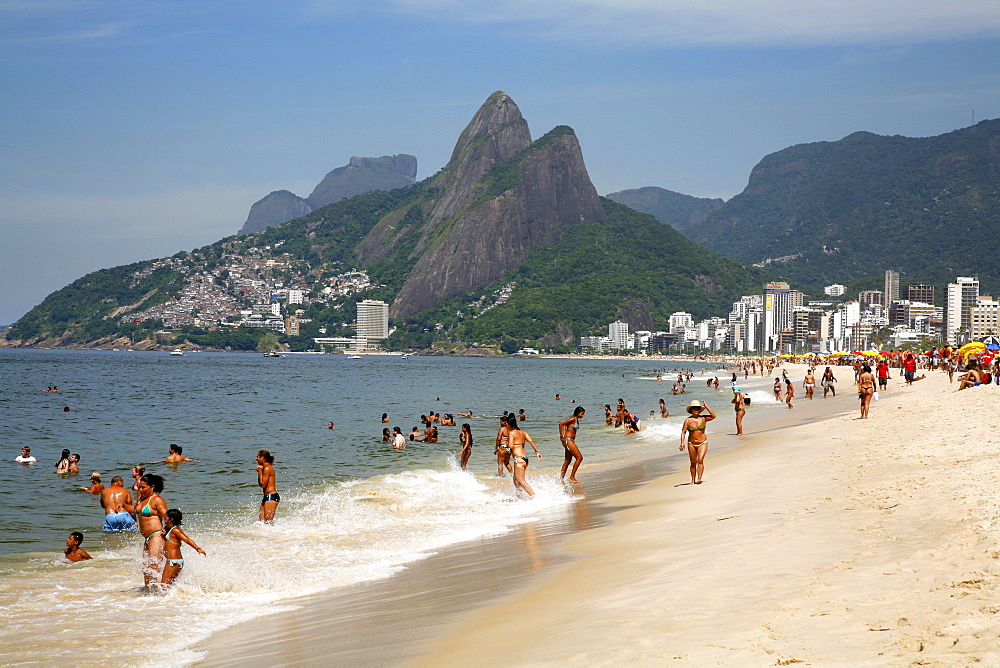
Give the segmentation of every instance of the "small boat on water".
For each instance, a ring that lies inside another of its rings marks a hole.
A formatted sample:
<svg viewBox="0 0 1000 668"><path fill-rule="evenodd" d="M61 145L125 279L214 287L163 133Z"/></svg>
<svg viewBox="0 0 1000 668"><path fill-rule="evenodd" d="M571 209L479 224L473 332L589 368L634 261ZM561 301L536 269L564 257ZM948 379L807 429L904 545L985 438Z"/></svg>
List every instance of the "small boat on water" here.
<svg viewBox="0 0 1000 668"><path fill-rule="evenodd" d="M361 359L363 358L359 355L351 355L346 358L348 359Z"/></svg>
<svg viewBox="0 0 1000 668"><path fill-rule="evenodd" d="M186 354L183 350L177 349L175 349L169 353L169 355L174 356L185 356Z"/></svg>
<svg viewBox="0 0 1000 668"><path fill-rule="evenodd" d="M264 358L265 357L274 357L279 358L284 357L286 356L273 351L268 352L263 353Z"/></svg>

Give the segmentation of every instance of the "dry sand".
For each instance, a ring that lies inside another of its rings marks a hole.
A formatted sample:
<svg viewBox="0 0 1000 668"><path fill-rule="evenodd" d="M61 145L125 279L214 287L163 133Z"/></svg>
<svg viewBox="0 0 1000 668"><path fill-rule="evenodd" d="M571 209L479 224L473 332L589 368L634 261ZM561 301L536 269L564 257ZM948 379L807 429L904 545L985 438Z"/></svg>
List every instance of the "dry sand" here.
<svg viewBox="0 0 1000 668"><path fill-rule="evenodd" d="M420 665L659 665L920 664L949 666L977 663L1000 665L1000 490L999 389L996 385L956 392L944 374L935 373L908 388L894 377L865 421L854 411L749 440L749 445L720 456L709 455L704 486L687 485L687 471L609 499L625 507L616 523L572 536L565 548L583 557L540 585L497 606L477 612L432 645ZM840 368L840 393L851 393L851 369ZM793 369L791 377L801 379L802 368Z"/></svg>

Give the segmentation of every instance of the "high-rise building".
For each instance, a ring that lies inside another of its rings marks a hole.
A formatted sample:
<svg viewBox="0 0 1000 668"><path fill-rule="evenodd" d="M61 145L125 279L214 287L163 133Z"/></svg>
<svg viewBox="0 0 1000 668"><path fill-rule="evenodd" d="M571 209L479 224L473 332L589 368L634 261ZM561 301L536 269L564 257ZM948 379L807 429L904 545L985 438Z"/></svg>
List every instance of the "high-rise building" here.
<svg viewBox="0 0 1000 668"><path fill-rule="evenodd" d="M858 300L863 308L871 305L886 306L891 305L891 301L887 302L885 299L885 292L874 290L859 291ZM897 299L892 301L898 301L898 296Z"/></svg>
<svg viewBox="0 0 1000 668"><path fill-rule="evenodd" d="M608 337L612 342L613 347L620 349L629 349L633 346L629 334L629 327L627 322L616 321L608 324Z"/></svg>
<svg viewBox="0 0 1000 668"><path fill-rule="evenodd" d="M884 305L889 306L892 302L900 300L899 285L899 275L897 271L887 270L884 277L884 287L883 291L885 299Z"/></svg>
<svg viewBox="0 0 1000 668"><path fill-rule="evenodd" d="M673 312L669 319L669 333L676 333L680 329L688 329L693 327L693 319L691 314L686 312Z"/></svg>
<svg viewBox="0 0 1000 668"><path fill-rule="evenodd" d="M935 290L934 286L920 283L912 284L907 287L907 295L906 299L912 302L919 302L929 304L934 304Z"/></svg>
<svg viewBox="0 0 1000 668"><path fill-rule="evenodd" d="M944 339L948 345L954 345L963 341L969 336L971 323L970 318L970 309L975 306L979 296L979 283L978 278L968 277L957 277L955 283L948 284L945 289L944 324Z"/></svg>
<svg viewBox="0 0 1000 668"><path fill-rule="evenodd" d="M369 300L365 299L357 303L357 337L366 339L370 341L385 339L388 335L388 305L385 301Z"/></svg>
<svg viewBox="0 0 1000 668"><path fill-rule="evenodd" d="M981 296L970 310L970 339L978 341L989 335L995 336L1000 334L1000 322L997 317L1000 313L1000 302L987 297Z"/></svg>
<svg viewBox="0 0 1000 668"><path fill-rule="evenodd" d="M764 307L763 333L762 350L773 351L778 349L778 335L789 326L791 318L791 311L794 300L792 292L798 293L798 305L801 305L801 293L791 290L789 284L784 282L775 282L765 285L763 293Z"/></svg>

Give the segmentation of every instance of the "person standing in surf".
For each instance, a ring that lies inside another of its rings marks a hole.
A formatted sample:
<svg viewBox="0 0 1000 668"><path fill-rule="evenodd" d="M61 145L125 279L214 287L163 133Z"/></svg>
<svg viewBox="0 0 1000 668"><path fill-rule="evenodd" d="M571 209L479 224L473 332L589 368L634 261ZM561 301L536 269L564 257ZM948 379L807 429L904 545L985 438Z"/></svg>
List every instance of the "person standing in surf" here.
<svg viewBox="0 0 1000 668"><path fill-rule="evenodd" d="M692 400L687 409L691 417L686 418L682 426L679 451L683 451L687 447L690 461L691 484L702 484L704 469L704 462L708 447L708 441L706 432L707 422L715 419L716 415L709 407L699 400ZM702 415L702 411L708 411L708 416Z"/></svg>
<svg viewBox="0 0 1000 668"><path fill-rule="evenodd" d="M142 474L137 483L138 499L135 504L124 503L123 508L137 517L140 532L144 538L143 553L143 576L146 590L150 592L150 586L160 575L162 570L160 566L164 548L163 533L166 521L167 504L160 495L163 489L163 478L154 474Z"/></svg>
<svg viewBox="0 0 1000 668"><path fill-rule="evenodd" d="M276 489L276 478L273 465L274 457L268 451L262 449L257 454L256 460L257 464L256 469L258 476L258 484L261 488L263 493L259 514L259 520L266 524L273 524L273 520L280 497Z"/></svg>
<svg viewBox="0 0 1000 668"><path fill-rule="evenodd" d="M541 460L542 456L530 435L519 428L516 418L509 414L507 421L509 428L509 442L513 464L513 480L515 488L525 491L528 495L533 497L535 493L526 481L525 477L529 459L525 453L525 442L529 443L535 451L537 458Z"/></svg>
<svg viewBox="0 0 1000 668"><path fill-rule="evenodd" d="M468 462L471 456L473 440L471 430L471 426L467 423L463 423L461 427L460 438L461 449L459 453L459 458L462 471L466 471Z"/></svg>
<svg viewBox="0 0 1000 668"><path fill-rule="evenodd" d="M559 435L565 451L564 462L561 468L560 481L564 478L571 463L575 460L567 482L573 484L577 483L576 474L583 460L583 456L575 442L580 420L585 415L585 410L582 406L578 406L571 417L559 423Z"/></svg>
<svg viewBox="0 0 1000 668"><path fill-rule="evenodd" d="M498 477L504 477L504 467L513 474L513 469L511 465L511 452L509 444L509 437L510 429L506 419L507 410L505 416L500 419L500 426L498 430L496 438L495 453L497 457Z"/></svg>

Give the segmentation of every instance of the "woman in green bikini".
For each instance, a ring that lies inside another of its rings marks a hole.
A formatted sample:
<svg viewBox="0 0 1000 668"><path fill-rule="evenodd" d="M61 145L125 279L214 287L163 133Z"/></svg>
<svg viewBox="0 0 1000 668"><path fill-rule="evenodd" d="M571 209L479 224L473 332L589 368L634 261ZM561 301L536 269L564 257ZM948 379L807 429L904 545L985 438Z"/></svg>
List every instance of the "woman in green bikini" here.
<svg viewBox="0 0 1000 668"><path fill-rule="evenodd" d="M707 453L708 444L706 430L707 422L715 419L716 415L709 407L699 400L693 400L686 409L691 416L684 421L681 433L679 450L683 451L686 446L689 454L691 478L692 484L701 484L704 471L704 460ZM703 410L708 412L707 416L701 414Z"/></svg>
<svg viewBox="0 0 1000 668"><path fill-rule="evenodd" d="M163 478L154 474L143 474L137 482L138 500L134 505L124 504L125 510L135 514L138 520L139 530L144 537L143 558L143 572L146 589L149 590L151 584L160 578L161 570L160 564L164 549L163 531L167 520L167 505L159 494L163 488Z"/></svg>

